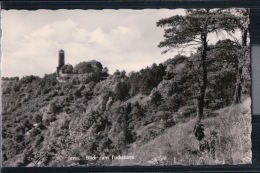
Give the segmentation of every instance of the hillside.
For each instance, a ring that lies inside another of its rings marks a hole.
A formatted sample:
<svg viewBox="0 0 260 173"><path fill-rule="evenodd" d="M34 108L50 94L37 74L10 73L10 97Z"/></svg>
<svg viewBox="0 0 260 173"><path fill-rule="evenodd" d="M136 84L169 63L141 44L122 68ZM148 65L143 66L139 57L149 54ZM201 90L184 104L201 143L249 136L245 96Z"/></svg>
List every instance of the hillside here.
<svg viewBox="0 0 260 173"><path fill-rule="evenodd" d="M136 157L136 159L132 162L121 162L122 165L134 165L138 164L147 165L197 165L203 164L210 165L214 164L218 165L223 164L247 164L251 162L252 153L251 150L251 109L251 98L247 97L241 104L227 107L215 111L215 116L204 119L205 130L206 136L203 142L208 143L210 150L206 150L200 154L199 143L193 133L193 124L195 123L195 119L191 119L190 121L184 123L180 123L170 128L154 139L144 144L139 144L134 143L127 153ZM148 126L141 128L139 133L144 135Z"/></svg>
<svg viewBox="0 0 260 173"><path fill-rule="evenodd" d="M28 76L21 78L2 78L3 126L3 166L45 166L114 165L142 165L195 164L243 164L251 162L251 129L250 86L250 73L245 74L243 97L243 104L232 104L233 97L235 90L235 70L231 63L224 66L218 56L223 56L225 60L230 60L230 56L224 56L219 52L212 52L209 56L213 62L209 67L209 85L206 95L204 126L205 130L205 138L200 142L205 143L204 148L199 148L199 143L192 132L195 122L198 90L196 64L198 54L191 55L191 57L177 56L158 65L154 64L137 72L133 72L127 75L124 71L117 71L110 76L107 69L103 67L101 63L94 61L80 63L73 68L73 74L67 75L63 81L57 80L56 74L46 75L42 78L35 76ZM134 156L134 159L116 160L111 156ZM93 159L86 159L86 155L98 157ZM110 159L99 159L106 156Z"/></svg>

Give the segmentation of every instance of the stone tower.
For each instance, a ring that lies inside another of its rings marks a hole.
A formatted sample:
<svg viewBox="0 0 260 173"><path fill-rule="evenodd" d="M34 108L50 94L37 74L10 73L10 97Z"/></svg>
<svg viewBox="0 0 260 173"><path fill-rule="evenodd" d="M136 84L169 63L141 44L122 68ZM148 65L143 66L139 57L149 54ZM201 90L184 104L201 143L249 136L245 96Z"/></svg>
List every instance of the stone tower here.
<svg viewBox="0 0 260 173"><path fill-rule="evenodd" d="M57 70L57 74L59 74L60 70L65 64L65 54L64 50L61 49L59 52L59 57Z"/></svg>

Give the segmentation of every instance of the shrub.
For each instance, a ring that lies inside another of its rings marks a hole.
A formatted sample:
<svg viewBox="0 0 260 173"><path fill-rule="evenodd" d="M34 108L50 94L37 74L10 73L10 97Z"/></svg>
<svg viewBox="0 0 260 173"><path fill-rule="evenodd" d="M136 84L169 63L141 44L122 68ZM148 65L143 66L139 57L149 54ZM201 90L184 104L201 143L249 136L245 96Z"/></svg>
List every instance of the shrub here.
<svg viewBox="0 0 260 173"><path fill-rule="evenodd" d="M32 129L30 135L31 133L31 137L37 136L37 135L41 133L41 130L37 128L34 128Z"/></svg>
<svg viewBox="0 0 260 173"><path fill-rule="evenodd" d="M77 97L81 97L81 94L82 90L86 89L85 88L85 85L82 85L82 84L74 91L74 95Z"/></svg>
<svg viewBox="0 0 260 173"><path fill-rule="evenodd" d="M31 129L32 128L32 124L30 123L28 119L25 119L23 122L23 126L25 129L25 131L27 131Z"/></svg>
<svg viewBox="0 0 260 173"><path fill-rule="evenodd" d="M42 121L42 117L40 113L35 113L32 118L32 120L36 123L40 123Z"/></svg>
<svg viewBox="0 0 260 173"><path fill-rule="evenodd" d="M62 73L70 74L73 73L73 66L68 64L69 65L64 65L61 69Z"/></svg>
<svg viewBox="0 0 260 173"><path fill-rule="evenodd" d="M30 83L34 80L39 79L41 79L37 76L29 75L31 76L26 76L21 78L20 82L23 83Z"/></svg>
<svg viewBox="0 0 260 173"><path fill-rule="evenodd" d="M178 109L186 102L184 102L182 97L181 94L175 94L172 96L167 97L167 99L165 99L163 105L169 109L170 110L175 112L179 110Z"/></svg>
<svg viewBox="0 0 260 173"><path fill-rule="evenodd" d="M115 90L115 95L116 99L118 99L122 101L123 100L128 96L129 88L129 87L126 82L122 81L124 82L120 81L122 82L118 82L116 85Z"/></svg>
<svg viewBox="0 0 260 173"><path fill-rule="evenodd" d="M16 134L21 133L25 133L25 129L23 125L21 123L20 125L16 126L14 130L14 131Z"/></svg>
<svg viewBox="0 0 260 173"><path fill-rule="evenodd" d="M46 94L50 92L50 89L46 88L45 87L42 91L42 94Z"/></svg>
<svg viewBox="0 0 260 173"><path fill-rule="evenodd" d="M13 90L14 92L18 92L20 89L20 85L16 83L13 85Z"/></svg>
<svg viewBox="0 0 260 173"><path fill-rule="evenodd" d="M14 137L14 140L19 143L23 141L24 139L24 135L20 134L16 134Z"/></svg>
<svg viewBox="0 0 260 173"><path fill-rule="evenodd" d="M36 137L35 146L38 146L42 141L43 143L44 137L45 136L40 135Z"/></svg>
<svg viewBox="0 0 260 173"><path fill-rule="evenodd" d="M49 105L49 112L55 114L58 112L59 108L56 103L57 102L51 102Z"/></svg>
<svg viewBox="0 0 260 173"><path fill-rule="evenodd" d="M3 94L10 94L11 90L11 88L9 86L4 89L3 90Z"/></svg>
<svg viewBox="0 0 260 173"><path fill-rule="evenodd" d="M196 115L197 110L197 106L195 105L189 105L181 107L178 111L183 118L195 117Z"/></svg>
<svg viewBox="0 0 260 173"><path fill-rule="evenodd" d="M75 90L74 93L73 93L76 98L79 97L81 97L81 91L79 90Z"/></svg>
<svg viewBox="0 0 260 173"><path fill-rule="evenodd" d="M144 115L144 110L143 109L139 103L139 102L136 101L133 105L132 108L132 112L133 116L137 119L142 118L145 114Z"/></svg>
<svg viewBox="0 0 260 173"><path fill-rule="evenodd" d="M162 98L162 97L159 91L155 91L151 93L151 103L157 106L159 106L161 104Z"/></svg>
<svg viewBox="0 0 260 173"><path fill-rule="evenodd" d="M56 118L54 114L44 113L43 116L42 121L45 126L47 126L51 123L49 122L52 122L56 120Z"/></svg>

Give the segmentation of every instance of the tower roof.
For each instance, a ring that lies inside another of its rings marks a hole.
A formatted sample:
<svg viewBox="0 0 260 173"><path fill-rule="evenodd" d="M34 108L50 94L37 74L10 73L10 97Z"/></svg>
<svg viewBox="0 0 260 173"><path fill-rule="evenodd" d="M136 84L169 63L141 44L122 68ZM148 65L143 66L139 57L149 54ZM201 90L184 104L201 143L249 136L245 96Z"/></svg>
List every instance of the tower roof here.
<svg viewBox="0 0 260 173"><path fill-rule="evenodd" d="M58 52L63 53L64 53L64 50L62 49Z"/></svg>

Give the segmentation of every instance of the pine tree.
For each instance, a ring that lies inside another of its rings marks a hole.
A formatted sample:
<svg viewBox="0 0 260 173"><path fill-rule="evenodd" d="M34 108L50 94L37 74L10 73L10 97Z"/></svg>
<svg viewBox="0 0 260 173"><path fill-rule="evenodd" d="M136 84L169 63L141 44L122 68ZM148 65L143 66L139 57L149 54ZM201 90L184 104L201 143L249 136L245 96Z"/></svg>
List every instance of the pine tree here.
<svg viewBox="0 0 260 173"><path fill-rule="evenodd" d="M237 78L235 94L234 95L233 103L236 104L241 102L242 88L243 77L242 79L243 66L245 65L245 58L247 57L246 54L248 50L247 43L247 41L249 33L249 9L236 9L235 11L229 10L230 13L236 15L239 20L235 20L238 22L234 23L239 30L240 30L241 34L241 43L238 42L240 41L236 41L241 48L241 57L237 59L237 73L236 78Z"/></svg>
<svg viewBox="0 0 260 173"><path fill-rule="evenodd" d="M199 94L197 97L198 101L197 124L198 124L202 121L205 103L205 95L208 81L207 72L208 74L207 65L207 54L209 49L208 42L208 35L211 33L217 33L223 30L230 32L234 32L238 22L238 18L226 10L220 9L190 9L186 11L186 15L176 15L168 18L162 19L157 22L157 26L165 28L164 31L164 40L160 42L159 46L160 48L164 47L167 49L162 52L166 53L171 50L177 48L181 48L183 49L188 47L195 46L199 47L200 53L201 54L200 61L199 71L200 71L201 80L199 83Z"/></svg>

